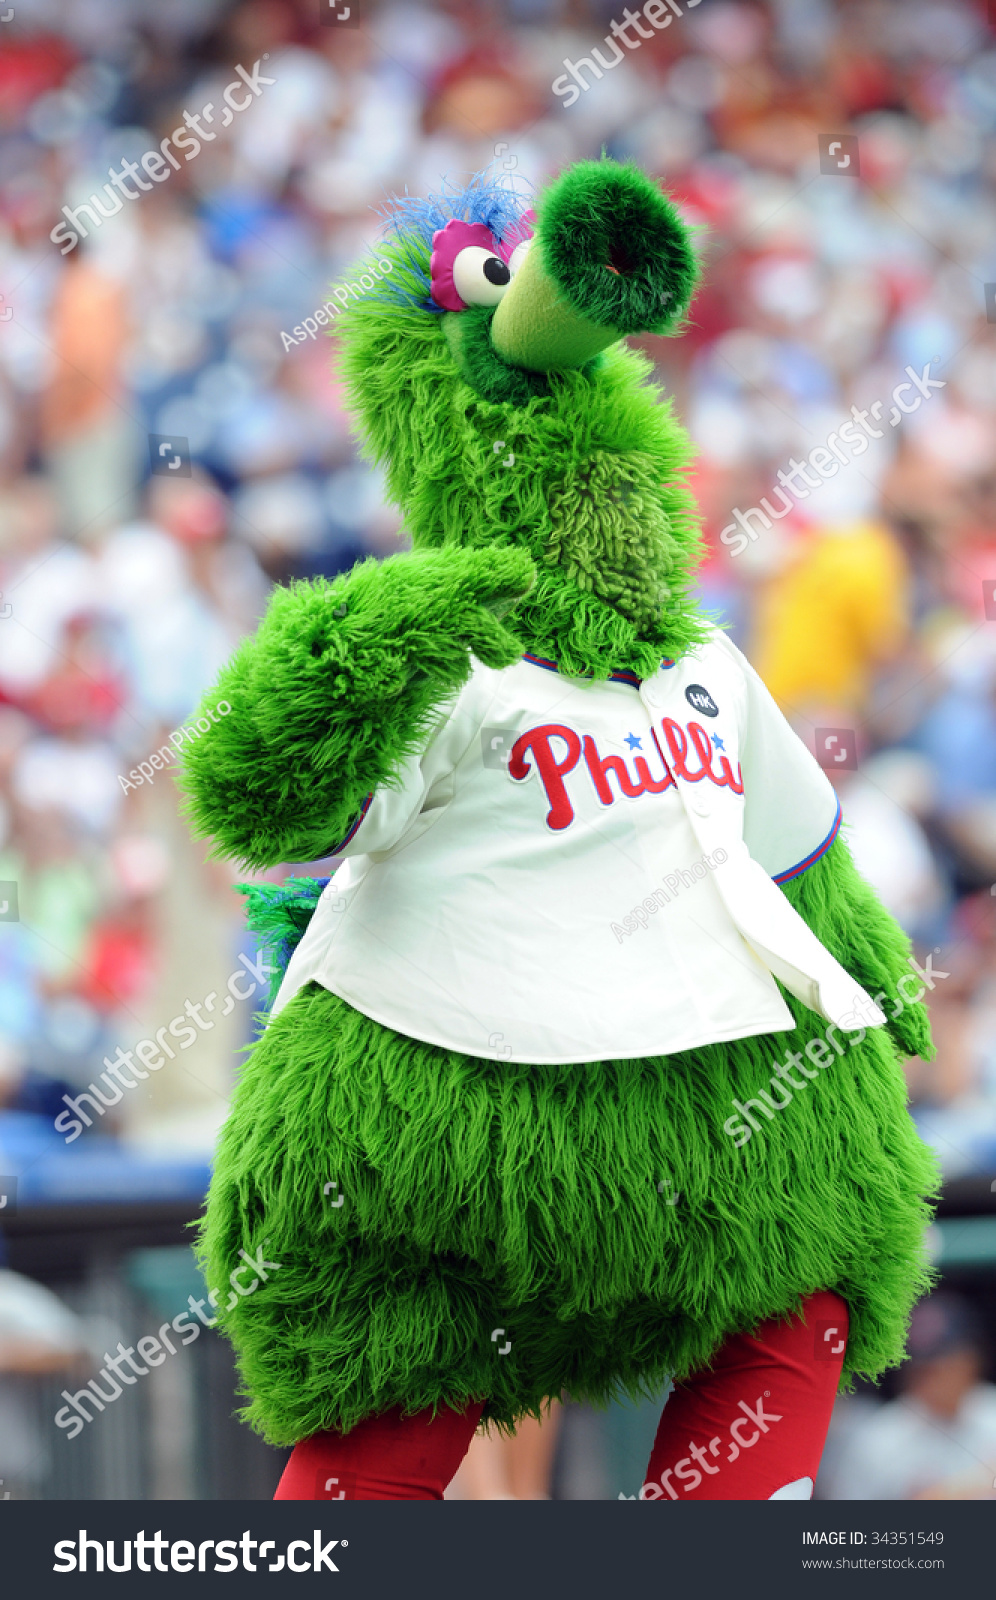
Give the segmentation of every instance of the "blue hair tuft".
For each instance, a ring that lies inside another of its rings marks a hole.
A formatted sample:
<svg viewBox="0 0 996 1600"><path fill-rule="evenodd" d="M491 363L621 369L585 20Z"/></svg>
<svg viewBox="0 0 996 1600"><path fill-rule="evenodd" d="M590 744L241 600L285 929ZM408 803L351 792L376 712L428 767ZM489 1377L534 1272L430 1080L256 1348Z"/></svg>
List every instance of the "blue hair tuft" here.
<svg viewBox="0 0 996 1600"><path fill-rule="evenodd" d="M506 177L496 178L483 171L475 175L466 187L446 186L438 193L426 196L392 196L379 212L384 222L384 237L402 253L405 269L422 291L386 278L380 287L407 307L414 307L440 315L443 309L432 300L428 261L431 255L433 234L454 218L489 227L497 242L516 227L531 203L531 195L519 189Z"/></svg>

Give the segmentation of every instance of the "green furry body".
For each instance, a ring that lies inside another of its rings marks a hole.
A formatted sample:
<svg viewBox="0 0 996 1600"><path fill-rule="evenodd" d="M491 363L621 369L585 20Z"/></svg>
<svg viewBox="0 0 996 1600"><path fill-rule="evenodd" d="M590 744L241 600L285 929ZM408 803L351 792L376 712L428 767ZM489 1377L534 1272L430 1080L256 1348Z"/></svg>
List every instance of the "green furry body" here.
<svg viewBox="0 0 996 1600"><path fill-rule="evenodd" d="M473 549L516 548L528 552L538 568L535 588L515 612L514 627L524 649L555 656L565 671L605 676L623 664L649 677L664 656L679 656L702 636L702 621L691 595L701 547L697 516L684 476L692 455L688 438L673 416L671 404L650 381L651 363L637 352L618 346L602 355L593 369L549 375L549 392L514 406L486 401L459 376L450 357L444 329L416 311L394 313L389 323L359 302L344 333L343 371L357 405L368 450L386 469L389 494L403 506L416 550L459 546Z"/></svg>
<svg viewBox="0 0 996 1600"><path fill-rule="evenodd" d="M537 1067L467 1057L397 1035L313 984L286 1006L250 1054L220 1146L201 1245L209 1283L226 1284L239 1250L261 1246L280 1271L219 1319L236 1344L256 1426L281 1443L400 1404L410 1409L480 1397L505 1426L562 1391L595 1399L691 1373L732 1331L789 1311L811 1290L837 1288L851 1308L847 1371L875 1374L901 1358L908 1308L925 1283L921 1240L936 1171L907 1114L898 1052L930 1053L924 1008L911 1006L842 1056L740 1150L722 1129L734 1105L766 1088L776 1061L823 1033L826 1024L789 997L798 1034L755 1037L662 1059ZM207 698L233 707L186 755L185 783L192 823L221 853L259 866L320 858L344 835L371 789L393 782L403 759L423 746L477 659L501 669L527 651L557 660L563 673L603 676L625 667L644 677L696 645L706 629L691 594L700 537L684 476L690 445L637 353L615 347L581 370L525 380L515 403L488 398L488 381L468 384L440 316L370 293L344 317L342 368L369 453L385 467L389 493L402 507L416 550L336 578L277 591L257 636L243 644ZM857 874L842 841L784 891L822 941L869 993L894 997L909 943ZM418 246L385 243L396 287L417 289ZM600 314L622 317L617 285L607 282ZM491 1331L504 1327L513 1349L500 1358ZM681 1196L669 1207L657 1187L665 1179Z"/></svg>
<svg viewBox="0 0 996 1600"><path fill-rule="evenodd" d="M261 1246L280 1270L221 1321L237 1348L254 1424L275 1443L290 1443L322 1428L348 1429L364 1416L398 1404L414 1409L486 1398L490 1417L507 1426L562 1392L592 1400L651 1389L702 1366L729 1332L790 1311L810 1291L830 1287L847 1299L851 1321L846 1373L876 1374L901 1359L908 1309L926 1282L921 1242L935 1167L906 1114L904 1082L895 1047L880 1029L834 1062L740 1150L722 1128L734 1105L768 1088L775 1062L824 1032L825 1023L789 997L798 1030L661 1058L540 1068L450 1054L372 1023L314 984L273 1021L250 1057L222 1140L203 1244L207 1282L224 1283L240 1247ZM869 899L840 842L790 890L801 911L842 934L834 949L875 990L903 965L891 928L873 923L854 940L854 889L863 913ZM925 1047L922 1007L903 1012L908 1048ZM490 1334L502 1327L513 1348L502 1358ZM876 925L891 955L877 954Z"/></svg>
<svg viewBox="0 0 996 1600"><path fill-rule="evenodd" d="M257 866L319 858L343 837L367 793L392 779L403 757L425 745L438 707L470 676L470 650L490 667L510 666L526 650L557 660L563 672L603 677L622 666L650 677L663 656L678 657L703 637L706 626L691 595L700 543L693 502L682 476L691 454L687 438L648 376L650 362L636 352L614 348L603 356L597 375L554 374L550 394L519 408L492 405L478 398L454 371L439 318L425 331L423 313L398 312L366 329L362 302L344 364L378 459L401 432L409 441L388 463L389 488L405 505L417 552L361 564L346 576L277 590L257 636L244 642L206 699L227 699L233 711L185 755L186 784L194 827L220 841L220 851ZM412 345L429 343L411 373ZM497 615L515 605L510 632Z"/></svg>

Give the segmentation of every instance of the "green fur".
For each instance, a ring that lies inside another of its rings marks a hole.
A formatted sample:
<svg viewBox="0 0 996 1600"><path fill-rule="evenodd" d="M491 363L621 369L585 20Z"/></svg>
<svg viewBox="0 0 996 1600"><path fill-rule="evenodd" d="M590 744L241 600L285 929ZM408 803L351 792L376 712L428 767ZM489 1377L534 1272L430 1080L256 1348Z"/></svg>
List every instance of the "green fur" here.
<svg viewBox="0 0 996 1600"><path fill-rule="evenodd" d="M928 1011L922 1000L911 1004L903 1000L895 985L904 974L915 975L909 963L910 941L855 866L849 851L839 839L822 861L782 887L786 897L840 963L880 1005L887 1015L887 1030L901 1054L931 1059L935 1052L931 1037Z"/></svg>
<svg viewBox="0 0 996 1600"><path fill-rule="evenodd" d="M655 183L636 167L602 160L578 163L553 183L538 207L538 237L545 267L569 303L588 320L614 329L621 335L645 331L661 334L673 326L685 311L696 283L697 269L688 227Z"/></svg>
<svg viewBox="0 0 996 1600"><path fill-rule="evenodd" d="M242 645L203 704L226 700L234 709L186 752L183 779L192 826L218 841L217 851L258 866L320 858L344 835L367 793L392 779L402 759L424 744L438 704L458 689L470 671L469 649L488 665L509 666L525 649L557 660L564 671L603 678L622 665L649 677L663 657L679 657L707 631L692 594L700 545L693 501L683 478L692 452L668 402L647 380L651 363L621 346L604 354L596 371L550 374L549 392L517 407L477 398L453 366L440 318L360 301L350 313L343 368L373 456L386 465L390 490L401 502L415 543L415 553L361 564L348 576L276 590L258 636ZM486 610L491 572L503 603L517 601L504 629Z"/></svg>
<svg viewBox="0 0 996 1600"><path fill-rule="evenodd" d="M514 406L523 406L534 396L542 396L550 393L547 374L525 370L511 365L500 357L492 345L491 336L494 308L474 307L460 313L447 313L441 321L450 354L460 375L479 396L492 404L509 403Z"/></svg>
<svg viewBox="0 0 996 1600"><path fill-rule="evenodd" d="M921 1241L937 1174L906 1113L904 1081L895 1051L881 1029L849 1048L740 1150L722 1128L735 1106L766 1088L777 1061L825 1033L825 1021L789 999L799 1029L654 1059L537 1068L450 1053L371 1024L338 998L311 984L273 1021L248 1062L220 1148L202 1248L208 1283L224 1284L240 1249L261 1246L280 1270L220 1320L236 1344L254 1424L276 1443L288 1443L321 1428L348 1429L364 1416L397 1404L414 1410L484 1398L495 1421L508 1426L562 1391L593 1401L653 1388L700 1368L729 1333L790 1312L811 1291L833 1287L848 1301L851 1323L845 1374L876 1374L901 1359L908 1309L929 1280ZM841 842L794 887L794 899L841 909L838 882L850 876ZM490 1333L504 1327L513 1349L500 1358ZM664 1180L680 1193L671 1207L657 1187Z"/></svg>
<svg viewBox="0 0 996 1600"><path fill-rule="evenodd" d="M508 549L430 553L416 561L406 555L360 563L347 577L277 588L256 637L242 644L204 704L227 700L232 712L214 722L210 734L187 748L182 778L188 813L195 831L215 837L215 854L234 856L255 867L322 858L344 836L365 798L377 785L394 783L401 760L423 747L444 702L471 674L471 653L491 666L504 667L519 659L522 647L497 617L531 585L532 565L524 552Z"/></svg>
<svg viewBox="0 0 996 1600"><path fill-rule="evenodd" d="M246 901L246 927L257 936L259 944L276 962L270 977L267 1004L273 1006L289 957L303 936L317 906L327 880L310 877L289 876L281 886L268 883L235 885Z"/></svg>
<svg viewBox="0 0 996 1600"><path fill-rule="evenodd" d="M921 1239L937 1174L907 1115L899 1059L885 1030L871 1030L739 1150L723 1128L735 1100L756 1096L787 1051L825 1033L826 1023L790 999L798 1032L753 1038L660 1059L540 1068L462 1056L393 1033L312 984L272 1022L250 1055L220 1147L201 1246L210 1283L224 1285L243 1246L281 1267L220 1321L237 1344L255 1424L280 1443L399 1404L414 1409L484 1397L496 1422L508 1426L563 1390L597 1400L700 1368L730 1332L791 1311L812 1290L836 1287L851 1307L847 1372L876 1374L901 1358L908 1308L927 1280ZM684 655L706 632L691 592L700 539L685 476L691 447L640 355L617 345L584 370L557 372L503 400L486 379L494 364L454 361L443 319L373 291L342 317L342 370L368 453L381 464L413 538L414 553L360 565L343 578L277 590L257 637L242 646L207 699L233 708L187 751L184 780L192 823L222 853L259 865L317 859L342 837L371 789L396 781L401 761L422 747L476 658L502 668L527 649L599 679L622 666L649 677L661 658ZM634 282L659 284L650 257L667 264L668 308L685 305L693 277L690 246L671 212L654 240L645 188L608 163L561 176L539 206L548 261L591 317L625 327L595 214L599 182L625 202ZM859 983L894 1000L910 947L838 843L784 892ZM414 296L429 259L422 243L390 241L381 250ZM912 1005L888 1024L902 1050L930 1052L925 1013ZM493 1329L506 1328L513 1351L499 1358ZM668 1207L656 1185L666 1179L681 1195ZM323 1186L334 1181L345 1203L333 1207Z"/></svg>
<svg viewBox="0 0 996 1600"><path fill-rule="evenodd" d="M695 506L685 481L692 449L668 402L648 380L652 364L640 353L617 346L600 358L596 370L548 374L549 392L517 405L491 403L474 392L455 369L442 328L417 311L390 313L359 301L344 319L342 368L369 454L386 468L389 492L404 512L416 551L443 546L516 546L528 550L539 570L535 590L509 619L525 649L556 658L566 670L603 677L623 665L650 676L663 656L678 657L704 636L704 624L691 593L701 548Z"/></svg>

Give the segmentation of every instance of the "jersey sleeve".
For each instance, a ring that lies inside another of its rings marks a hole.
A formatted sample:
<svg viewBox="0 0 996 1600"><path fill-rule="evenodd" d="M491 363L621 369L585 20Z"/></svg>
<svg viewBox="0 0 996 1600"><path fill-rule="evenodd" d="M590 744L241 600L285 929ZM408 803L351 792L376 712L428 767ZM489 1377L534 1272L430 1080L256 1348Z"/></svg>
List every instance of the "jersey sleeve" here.
<svg viewBox="0 0 996 1600"><path fill-rule="evenodd" d="M392 782L383 784L367 795L344 837L326 853L343 859L363 855L379 858L400 848L409 836L451 797L453 772L472 740L478 736L485 708L491 696L491 670L475 665L475 671L459 693L439 707L434 725L422 749L405 759Z"/></svg>
<svg viewBox="0 0 996 1600"><path fill-rule="evenodd" d="M744 839L751 856L780 884L792 880L821 858L836 838L841 824L841 808L834 788L811 752L789 724L760 677L732 641L723 636L722 647L733 656L742 676L740 752L745 804Z"/></svg>

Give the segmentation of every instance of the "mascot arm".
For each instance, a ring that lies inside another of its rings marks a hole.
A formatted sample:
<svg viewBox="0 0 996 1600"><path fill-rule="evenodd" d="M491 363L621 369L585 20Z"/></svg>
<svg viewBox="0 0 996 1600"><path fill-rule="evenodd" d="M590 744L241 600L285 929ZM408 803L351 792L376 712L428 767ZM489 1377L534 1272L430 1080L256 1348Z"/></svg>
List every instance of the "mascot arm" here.
<svg viewBox="0 0 996 1600"><path fill-rule="evenodd" d="M856 868L845 841L838 837L825 854L800 876L782 886L787 898L832 955L880 1006L887 1016L887 1030L902 1054L930 1059L934 1054L927 1009L918 995L927 991L918 971L910 962L911 946L909 939Z"/></svg>
<svg viewBox="0 0 996 1600"><path fill-rule="evenodd" d="M257 869L288 861L311 861L333 852L373 789L395 781L403 762L426 745L442 702L460 688L472 671L471 653L489 667L504 668L520 658L523 647L499 620L530 588L535 573L528 555L515 549L456 549L363 562L342 578L296 583L276 590L256 636L243 642L201 707L231 706L185 754L181 783L194 831L213 840L213 855L235 857Z"/></svg>
<svg viewBox="0 0 996 1600"><path fill-rule="evenodd" d="M745 789L745 838L753 856L775 877L789 901L834 958L878 1004L886 1016L887 1030L902 1054L930 1057L933 1053L926 1008L916 997L925 987L910 964L911 946L904 932L857 869L839 829L840 805L827 776L790 724L755 671L727 637L719 636L720 648L737 664L742 684L741 729L742 770ZM802 870L796 871L813 852L818 857Z"/></svg>

